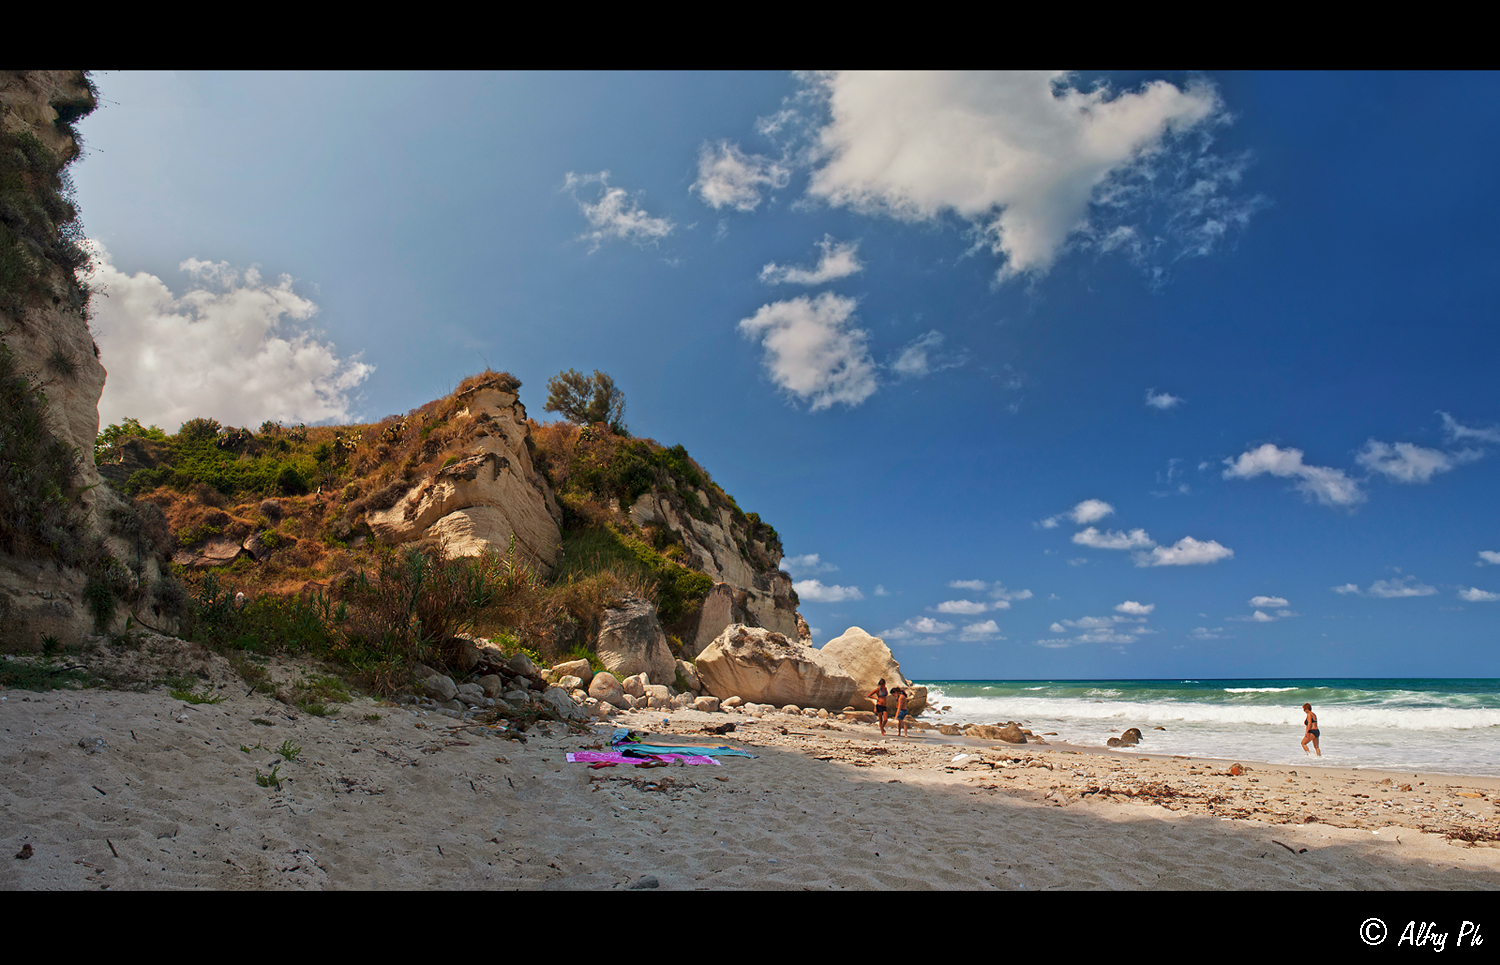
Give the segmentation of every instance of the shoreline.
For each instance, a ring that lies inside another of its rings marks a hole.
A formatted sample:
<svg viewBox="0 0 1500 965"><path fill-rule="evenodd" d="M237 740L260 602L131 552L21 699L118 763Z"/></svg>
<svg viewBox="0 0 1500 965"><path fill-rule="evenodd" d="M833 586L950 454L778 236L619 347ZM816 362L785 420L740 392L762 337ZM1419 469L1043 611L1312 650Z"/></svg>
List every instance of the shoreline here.
<svg viewBox="0 0 1500 965"><path fill-rule="evenodd" d="M0 889L24 889L809 889L813 890L1500 889L1500 848L1494 840L1463 841L1465 833L1499 838L1500 796L1495 779L1276 766L1246 761L1241 777L1227 776L1224 761L1120 753L1074 745L1007 745L943 735L883 739L874 725L781 715L632 711L576 729L543 723L513 741L499 728L359 697L330 718L299 713L230 681L216 690L223 702L190 706L160 687L147 691L0 691ZM718 766L610 767L566 763L566 752L605 746L614 727L644 730L656 740L740 747L756 757L725 757ZM736 730L720 737L703 729L732 722Z"/></svg>

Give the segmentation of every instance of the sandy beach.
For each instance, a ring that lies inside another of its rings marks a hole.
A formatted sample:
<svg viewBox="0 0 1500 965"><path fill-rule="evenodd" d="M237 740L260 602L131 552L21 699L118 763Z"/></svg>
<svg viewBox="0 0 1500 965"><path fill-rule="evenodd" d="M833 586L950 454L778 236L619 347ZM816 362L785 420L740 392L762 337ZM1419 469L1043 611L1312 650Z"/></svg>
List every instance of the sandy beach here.
<svg viewBox="0 0 1500 965"><path fill-rule="evenodd" d="M1013 746L930 736L884 737L870 724L779 715L718 714L633 712L583 729L544 723L515 740L500 729L360 697L331 717L314 717L254 694L212 658L216 704L188 704L161 687L148 691L0 691L0 887L7 889L1116 889L1492 889L1500 887L1500 780L1241 763L1241 775L1228 774L1229 761L1123 755L1062 744ZM723 758L718 766L607 767L566 762L567 752L603 748L617 725L645 731L661 742L733 745L756 756ZM726 722L737 728L722 738L703 731Z"/></svg>

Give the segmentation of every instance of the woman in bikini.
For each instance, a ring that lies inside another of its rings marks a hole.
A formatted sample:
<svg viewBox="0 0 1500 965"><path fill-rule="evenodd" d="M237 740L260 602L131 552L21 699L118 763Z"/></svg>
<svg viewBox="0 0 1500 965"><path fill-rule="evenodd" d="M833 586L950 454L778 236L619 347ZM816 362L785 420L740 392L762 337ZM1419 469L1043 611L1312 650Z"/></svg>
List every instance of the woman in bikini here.
<svg viewBox="0 0 1500 965"><path fill-rule="evenodd" d="M1303 708L1306 714L1305 723L1305 735L1301 742L1302 749L1307 753L1307 744L1311 742L1318 756L1321 757L1319 742L1320 733L1316 714L1312 710L1310 703L1304 703Z"/></svg>
<svg viewBox="0 0 1500 965"><path fill-rule="evenodd" d="M888 716L887 701L888 692L885 679L881 677L876 688L865 696L874 702L874 709L877 716L881 734L885 736L885 729Z"/></svg>

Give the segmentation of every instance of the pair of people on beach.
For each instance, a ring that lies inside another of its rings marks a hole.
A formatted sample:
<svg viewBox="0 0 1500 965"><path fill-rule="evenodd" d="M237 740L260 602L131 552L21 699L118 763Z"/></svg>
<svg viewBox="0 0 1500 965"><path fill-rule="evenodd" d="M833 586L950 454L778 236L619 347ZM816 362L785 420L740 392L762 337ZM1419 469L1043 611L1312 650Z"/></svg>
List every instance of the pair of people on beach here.
<svg viewBox="0 0 1500 965"><path fill-rule="evenodd" d="M904 688L898 687L887 691L885 678L881 678L876 687L865 696L874 702L874 706L878 719L881 734L885 736L888 717L888 695L897 696L897 716L898 736L909 736L909 726L906 721L909 712L907 706L908 696Z"/></svg>

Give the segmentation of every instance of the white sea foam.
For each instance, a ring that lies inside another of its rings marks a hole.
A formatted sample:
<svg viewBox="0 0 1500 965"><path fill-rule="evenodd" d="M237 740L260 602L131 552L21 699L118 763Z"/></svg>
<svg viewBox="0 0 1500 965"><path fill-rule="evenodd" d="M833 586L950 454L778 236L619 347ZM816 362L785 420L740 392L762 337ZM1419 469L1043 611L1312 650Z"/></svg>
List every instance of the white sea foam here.
<svg viewBox="0 0 1500 965"><path fill-rule="evenodd" d="M1016 720L1038 733L1054 731L1063 742L1100 746L1129 727L1139 727L1146 737L1135 753L1242 759L1287 764L1307 761L1299 745L1304 727L1301 707L1249 702L1234 697L1218 703L1198 701L1104 700L1099 697L949 697L936 688L929 694L935 704L952 706L940 719L952 723L991 723ZM1433 706L1434 695L1403 692L1386 695L1382 703L1317 703L1323 758L1313 761L1324 765L1451 773L1500 773L1500 708L1464 706L1478 701L1452 698L1446 706Z"/></svg>

